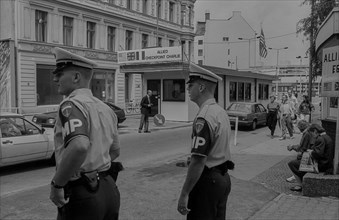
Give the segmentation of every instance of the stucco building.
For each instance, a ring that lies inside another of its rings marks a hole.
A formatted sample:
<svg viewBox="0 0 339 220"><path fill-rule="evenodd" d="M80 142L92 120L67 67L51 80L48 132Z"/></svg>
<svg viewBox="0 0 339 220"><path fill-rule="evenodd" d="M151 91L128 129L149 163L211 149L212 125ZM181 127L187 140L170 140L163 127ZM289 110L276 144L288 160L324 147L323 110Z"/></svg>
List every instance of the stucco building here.
<svg viewBox="0 0 339 220"><path fill-rule="evenodd" d="M241 11L234 11L231 17L227 19L212 19L209 12L205 12L205 21L197 23L196 32L196 36L194 42L194 57L195 63L206 65L239 70L249 70L250 67L256 66L256 53L257 55L256 46L258 41L256 33L253 29L241 15Z"/></svg>
<svg viewBox="0 0 339 220"><path fill-rule="evenodd" d="M165 47L180 46L188 61L193 55L193 40L194 32L193 24L195 0L9 0L0 2L0 18L1 102L0 109L5 110L11 110L26 114L54 110L63 97L57 94L57 90L52 80L51 71L55 68L54 47L61 47L67 50L94 60L99 64L94 73L91 88L94 95L104 101L110 101L123 108L131 100L140 100L146 89L143 83L144 79L142 74L133 72L122 72L117 61L117 51L125 51L153 47Z"/></svg>

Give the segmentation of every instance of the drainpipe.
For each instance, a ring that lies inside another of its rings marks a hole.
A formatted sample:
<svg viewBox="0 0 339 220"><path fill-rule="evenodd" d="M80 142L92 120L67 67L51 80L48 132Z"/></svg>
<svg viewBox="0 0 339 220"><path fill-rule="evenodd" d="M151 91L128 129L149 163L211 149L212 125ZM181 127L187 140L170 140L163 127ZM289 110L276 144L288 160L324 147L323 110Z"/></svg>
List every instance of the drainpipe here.
<svg viewBox="0 0 339 220"><path fill-rule="evenodd" d="M15 0L14 3L14 33L14 64L14 74L11 76L14 76L14 80L16 81L15 86L15 107L16 105L18 112L16 113L21 113L21 104L19 101L19 97L18 90L19 86L18 73L19 68L18 63L18 22L18 0Z"/></svg>
<svg viewBox="0 0 339 220"><path fill-rule="evenodd" d="M255 78L254 92L255 95L254 102L257 102L257 78Z"/></svg>
<svg viewBox="0 0 339 220"><path fill-rule="evenodd" d="M224 109L226 109L226 103L227 99L226 90L226 75L224 75L224 80L223 78L224 82Z"/></svg>

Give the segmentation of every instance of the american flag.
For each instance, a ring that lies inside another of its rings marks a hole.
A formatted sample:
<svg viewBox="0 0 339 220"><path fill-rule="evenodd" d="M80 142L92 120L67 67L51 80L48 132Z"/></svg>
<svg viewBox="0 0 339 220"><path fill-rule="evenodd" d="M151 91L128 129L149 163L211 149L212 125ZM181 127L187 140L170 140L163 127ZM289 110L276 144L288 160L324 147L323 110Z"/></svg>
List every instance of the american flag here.
<svg viewBox="0 0 339 220"><path fill-rule="evenodd" d="M261 29L261 33L259 41L259 52L261 57L266 58L267 54L267 50L265 42L265 38L264 33L262 27Z"/></svg>

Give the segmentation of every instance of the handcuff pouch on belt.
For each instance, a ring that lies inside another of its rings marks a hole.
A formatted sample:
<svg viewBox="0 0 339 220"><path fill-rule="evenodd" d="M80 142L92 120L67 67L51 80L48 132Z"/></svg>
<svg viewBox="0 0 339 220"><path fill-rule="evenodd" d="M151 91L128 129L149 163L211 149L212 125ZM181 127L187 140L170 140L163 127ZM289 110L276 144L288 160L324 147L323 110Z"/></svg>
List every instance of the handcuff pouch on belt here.
<svg viewBox="0 0 339 220"><path fill-rule="evenodd" d="M232 161L228 160L227 161L217 166L211 168L208 170L219 170L217 171L221 173L221 175L225 175L228 171L229 170L233 170L235 165L234 164Z"/></svg>
<svg viewBox="0 0 339 220"><path fill-rule="evenodd" d="M88 190L88 191L92 192L96 192L98 190L99 186L99 173L96 171L91 171L93 172L81 173L81 177L85 186Z"/></svg>
<svg viewBox="0 0 339 220"><path fill-rule="evenodd" d="M225 175L226 174L228 170L233 170L234 168L234 163L232 161L228 160L222 164L217 166L217 167L222 173L222 175Z"/></svg>
<svg viewBox="0 0 339 220"><path fill-rule="evenodd" d="M124 168L121 162L111 162L111 165L109 170L107 171L110 176L112 177L115 182L116 182L118 177L118 173L124 169Z"/></svg>

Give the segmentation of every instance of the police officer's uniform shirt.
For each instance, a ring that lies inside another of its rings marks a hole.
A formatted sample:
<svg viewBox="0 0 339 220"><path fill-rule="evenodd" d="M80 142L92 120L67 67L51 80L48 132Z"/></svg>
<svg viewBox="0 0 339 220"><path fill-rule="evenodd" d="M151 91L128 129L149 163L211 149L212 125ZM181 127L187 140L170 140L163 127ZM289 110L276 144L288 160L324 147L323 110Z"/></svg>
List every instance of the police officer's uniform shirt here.
<svg viewBox="0 0 339 220"><path fill-rule="evenodd" d="M117 118L113 110L111 109L104 103L92 95L92 92L88 89L77 89L72 92L60 105L57 116L55 128L55 137L54 135L56 163L57 167L60 163L66 148L72 139L82 136L88 137L90 141L90 146L85 160L78 171L76 173L71 179L72 180L79 178L81 172L102 171L109 169L111 160L109 153L110 149L115 150L119 149L119 143L117 127Z"/></svg>
<svg viewBox="0 0 339 220"><path fill-rule="evenodd" d="M230 139L231 129L230 125L229 118L225 110L218 105L214 99L209 99L202 105L194 121L193 126L191 152L192 155L207 156L206 166L210 168L221 164L228 160L231 160L230 151Z"/></svg>

